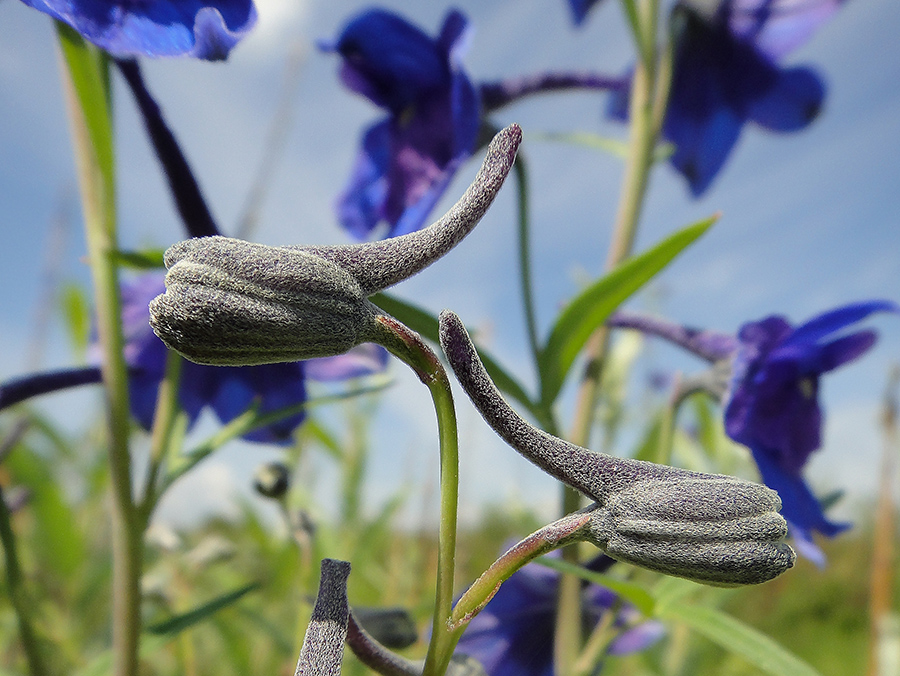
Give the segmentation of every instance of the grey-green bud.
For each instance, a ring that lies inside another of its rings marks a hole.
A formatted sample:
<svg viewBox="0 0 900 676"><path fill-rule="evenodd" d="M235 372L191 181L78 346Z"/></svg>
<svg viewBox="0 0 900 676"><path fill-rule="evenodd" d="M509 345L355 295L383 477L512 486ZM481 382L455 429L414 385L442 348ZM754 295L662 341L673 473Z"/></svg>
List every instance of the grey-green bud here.
<svg viewBox="0 0 900 676"><path fill-rule="evenodd" d="M601 548L608 556L658 571L710 584L727 585L758 583L772 579L792 566L796 555L782 540L787 531L785 520L778 514L781 504L778 494L765 486L722 475L705 474L638 460L619 458L594 452L548 434L525 421L503 399L483 365L459 317L446 310L440 316L441 345L460 384L486 421L506 442L534 464L594 500L589 528L579 535Z"/></svg>
<svg viewBox="0 0 900 676"><path fill-rule="evenodd" d="M479 173L461 198L443 217L426 229L383 241L341 246L300 246L270 247L218 236L197 238L176 244L165 253L167 292L150 302L151 326L164 343L190 360L210 365L255 365L338 355L364 342L376 342L383 333L375 319L381 313L366 299L371 295L412 276L446 254L475 227L496 196L512 166L523 134L517 125L510 125L494 136Z"/></svg>
<svg viewBox="0 0 900 676"><path fill-rule="evenodd" d="M219 365L248 365L291 361L341 354L375 336L377 310L367 299L356 280L340 266L308 251L285 247L270 247L219 236L187 240L173 246L166 252L166 292L150 303L151 326L166 345L197 363Z"/></svg>
<svg viewBox="0 0 900 676"><path fill-rule="evenodd" d="M782 503L776 492L762 485L722 476L704 475L688 478L675 475L670 479L653 479L637 482L630 487L610 495L603 505L598 505L593 511L587 539L614 558L664 573L716 585L754 584L764 582L781 574L793 565L796 554L782 540L787 534L786 522L778 513Z"/></svg>

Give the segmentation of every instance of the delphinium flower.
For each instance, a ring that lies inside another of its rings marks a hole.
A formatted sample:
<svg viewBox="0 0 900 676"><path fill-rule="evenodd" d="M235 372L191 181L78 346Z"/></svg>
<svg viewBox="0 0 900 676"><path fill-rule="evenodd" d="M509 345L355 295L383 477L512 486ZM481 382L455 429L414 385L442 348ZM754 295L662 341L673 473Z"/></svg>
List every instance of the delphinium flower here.
<svg viewBox="0 0 900 676"><path fill-rule="evenodd" d="M224 60L237 42L256 24L257 14L252 0L121 0L110 2L99 2L95 0L21 0L26 4L68 24L89 41L116 57L147 56L151 57L186 56L209 60Z"/></svg>
<svg viewBox="0 0 900 676"><path fill-rule="evenodd" d="M348 185L338 201L339 221L352 235L360 240L368 239L381 221L388 223L387 236L401 235L420 228L459 166L474 150L480 123L480 105L475 89L461 66L461 58L466 45L468 22L464 15L455 10L448 13L436 38L432 38L400 16L384 10L373 9L364 12L349 21L335 41L319 43L322 49L338 53L342 59L341 78L346 85L388 112L388 117L368 128L363 134L361 150Z"/></svg>
<svg viewBox="0 0 900 676"><path fill-rule="evenodd" d="M711 12L705 12L695 3L684 0L676 5L672 15L676 29L673 78L662 134L676 146L670 162L685 177L694 196L703 194L724 164L746 122L753 122L770 131L787 132L805 129L819 114L825 94L825 85L816 73L806 67L782 67L779 62L804 41L843 4L839 0L721 0ZM613 96L610 114L622 120L627 116L627 96Z"/></svg>
<svg viewBox="0 0 900 676"><path fill-rule="evenodd" d="M536 563L529 563L507 579L489 602L468 624L456 650L478 660L490 676L553 676L553 641L560 574ZM606 650L606 655L625 655L648 648L662 637L665 628L657 621L640 621L640 613L631 605L625 604L610 590L591 584L583 587L583 625L588 632L610 613L616 613L609 626L613 636ZM585 566L599 572L609 567L614 561L602 554Z"/></svg>
<svg viewBox="0 0 900 676"><path fill-rule="evenodd" d="M809 558L821 563L824 557L811 540L813 531L832 537L850 525L829 521L801 473L812 453L821 446L822 413L818 398L820 376L856 359L873 346L877 337L872 329L846 333L854 325L876 312L900 312L897 303L876 300L842 306L816 316L796 328L783 317L775 315L744 324L735 336L709 331L690 330L656 318L621 312L613 316L608 323L613 326L633 328L669 339L711 362L730 360L732 376L728 390L724 394L724 422L727 435L750 449L764 482L778 492L783 504L783 512L798 548Z"/></svg>

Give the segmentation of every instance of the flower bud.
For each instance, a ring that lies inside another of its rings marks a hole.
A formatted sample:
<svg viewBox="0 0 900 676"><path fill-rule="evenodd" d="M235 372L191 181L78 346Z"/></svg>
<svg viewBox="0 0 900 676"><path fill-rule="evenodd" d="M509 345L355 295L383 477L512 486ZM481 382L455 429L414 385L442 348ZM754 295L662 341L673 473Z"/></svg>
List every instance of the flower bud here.
<svg viewBox="0 0 900 676"><path fill-rule="evenodd" d="M166 292L150 303L151 326L166 345L198 363L217 365L249 365L290 361L341 354L374 336L376 309L367 300L355 279L340 266L310 252L284 247L272 247L217 236L187 240L173 246L166 252Z"/></svg>
<svg viewBox="0 0 900 676"><path fill-rule="evenodd" d="M640 481L611 495L593 511L588 540L614 558L660 572L714 585L757 584L773 578L792 567L795 557L793 550L781 541L787 534L786 521L778 514L781 504L778 494L762 485L729 478L703 475L693 478L678 477Z"/></svg>
<svg viewBox="0 0 900 676"><path fill-rule="evenodd" d="M254 488L262 496L275 499L281 498L288 491L290 480L290 476L288 468L282 462L272 462L261 465L257 469L254 476Z"/></svg>

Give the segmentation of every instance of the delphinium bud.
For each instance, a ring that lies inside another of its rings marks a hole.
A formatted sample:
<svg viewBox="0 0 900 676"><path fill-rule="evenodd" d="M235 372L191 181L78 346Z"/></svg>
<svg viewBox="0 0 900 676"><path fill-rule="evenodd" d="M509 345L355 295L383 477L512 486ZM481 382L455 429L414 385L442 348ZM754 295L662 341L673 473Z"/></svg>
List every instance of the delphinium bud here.
<svg viewBox="0 0 900 676"><path fill-rule="evenodd" d="M288 468L281 462L271 462L262 465L257 468L254 477L254 488L261 495L269 498L278 499L284 496L288 489L290 484L290 473Z"/></svg>
<svg viewBox="0 0 900 676"><path fill-rule="evenodd" d="M596 501L590 508L591 525L580 534L612 557L658 571L711 584L724 585L760 583L779 575L792 566L796 555L782 540L786 533L786 522L777 512L782 507L777 493L764 486L727 476L695 472L648 462L614 457L585 449L548 434L525 421L508 406L489 377L458 316L446 310L440 316L441 344L454 372L472 402L492 428L517 451L545 471Z"/></svg>
<svg viewBox="0 0 900 676"><path fill-rule="evenodd" d="M368 297L419 272L452 249L473 229L494 199L513 163L521 137L521 128L513 124L495 135L480 171L461 199L436 223L420 231L382 241L356 245L313 247L301 246L271 247L218 236L197 238L174 245L165 254L167 291L150 303L151 325L165 344L195 362L218 365L247 365L291 361L342 354L362 342L378 341L381 332L376 318L382 313L368 301Z"/></svg>

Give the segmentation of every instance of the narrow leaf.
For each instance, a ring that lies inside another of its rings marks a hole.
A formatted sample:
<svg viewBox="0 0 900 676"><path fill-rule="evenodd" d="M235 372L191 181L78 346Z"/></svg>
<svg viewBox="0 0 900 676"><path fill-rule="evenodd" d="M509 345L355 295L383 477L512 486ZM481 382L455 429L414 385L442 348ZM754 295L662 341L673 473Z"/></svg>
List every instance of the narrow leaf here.
<svg viewBox="0 0 900 676"><path fill-rule="evenodd" d="M770 638L757 630L714 608L677 603L672 603L659 608L658 616L665 620L682 622L730 652L742 656L749 662L772 676L820 676L818 671Z"/></svg>
<svg viewBox="0 0 900 676"><path fill-rule="evenodd" d="M653 617L655 602L651 594L642 587L634 583L625 581L600 573L592 571L572 563L555 558L545 556L534 560L534 562L562 573L572 574L586 581L609 589L636 607L647 617Z"/></svg>
<svg viewBox="0 0 900 676"><path fill-rule="evenodd" d="M149 634L173 636L204 620L220 610L232 605L248 593L259 588L260 583L252 583L218 597L186 613L173 617L168 620L147 627L145 632Z"/></svg>
<svg viewBox="0 0 900 676"><path fill-rule="evenodd" d="M137 251L129 251L119 250L115 251L110 254L114 262L120 266L136 270L141 270L164 269L164 249L153 249L155 250Z"/></svg>
<svg viewBox="0 0 900 676"><path fill-rule="evenodd" d="M542 387L541 398L544 407L549 408L555 400L574 361L591 335L621 303L664 268L674 257L708 230L718 217L717 215L680 230L644 253L632 257L580 293L565 307L556 320L541 356L540 366Z"/></svg>
<svg viewBox="0 0 900 676"><path fill-rule="evenodd" d="M390 295L379 293L369 298L373 303L386 312L420 334L426 339L435 343L439 343L439 325L438 318L421 308ZM517 401L540 420L541 416L536 411L534 404L522 385L489 355L479 348L478 352L488 372L498 389Z"/></svg>

